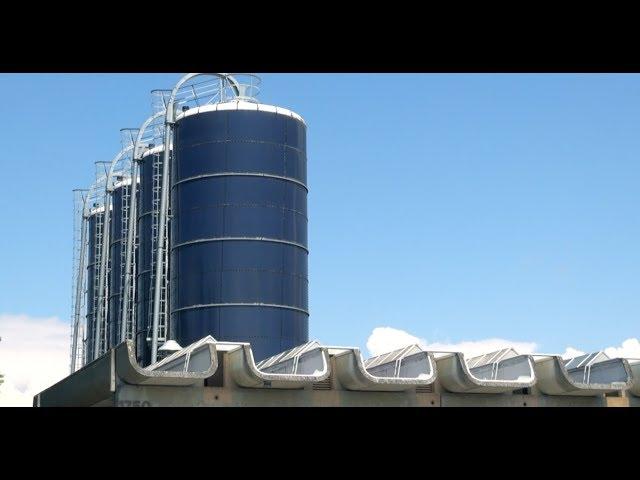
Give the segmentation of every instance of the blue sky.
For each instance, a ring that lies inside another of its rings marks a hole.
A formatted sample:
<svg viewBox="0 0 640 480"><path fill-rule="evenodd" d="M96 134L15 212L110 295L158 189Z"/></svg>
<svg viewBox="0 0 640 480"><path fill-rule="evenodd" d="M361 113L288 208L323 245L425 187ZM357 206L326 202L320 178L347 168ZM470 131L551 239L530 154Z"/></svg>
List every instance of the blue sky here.
<svg viewBox="0 0 640 480"><path fill-rule="evenodd" d="M364 346L374 327L395 327L432 342L457 342L497 337L536 344L540 352L563 351L569 345L585 350L604 348L637 336L640 324L640 134L640 75L488 74L264 74L260 101L290 108L303 116L308 124L311 336L331 344ZM172 87L180 74L1 75L0 88L5 93L0 110L0 154L4 180L0 193L0 313L69 319L71 278L72 189L90 184L94 161L109 161L119 150L119 128L138 126L150 113L150 89Z"/></svg>

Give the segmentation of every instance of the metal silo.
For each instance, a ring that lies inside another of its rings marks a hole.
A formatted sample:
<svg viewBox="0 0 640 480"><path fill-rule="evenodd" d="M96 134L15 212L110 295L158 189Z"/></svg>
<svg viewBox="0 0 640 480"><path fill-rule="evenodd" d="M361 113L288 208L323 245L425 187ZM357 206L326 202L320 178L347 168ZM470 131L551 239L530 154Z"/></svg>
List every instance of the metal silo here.
<svg viewBox="0 0 640 480"><path fill-rule="evenodd" d="M235 99L183 109L176 113L173 129L174 158L172 162L170 188L171 222L170 243L171 327L179 344L186 345L208 335L220 340L250 342L257 361L308 341L308 282L306 125L301 117L287 109L256 103L247 93L247 85L235 84L231 77L227 77L235 92Z"/></svg>
<svg viewBox="0 0 640 480"><path fill-rule="evenodd" d="M88 364L94 357L95 347L93 340L96 333L96 325L103 325L98 319L99 285L99 281L100 259L102 254L104 235L104 215L105 207L97 205L90 211L87 218L88 224L88 253L87 276L86 323L87 327L86 356ZM104 338L102 330L98 337Z"/></svg>
<svg viewBox="0 0 640 480"><path fill-rule="evenodd" d="M108 325L109 346L114 346L123 341L121 334L123 315L123 297L125 262L125 247L128 228L128 220L130 207L131 189L131 178L125 178L118 176L115 181L111 195L111 203L112 209L110 217L110 242L109 259L110 265L109 288ZM128 301L128 309L132 308L133 301Z"/></svg>
<svg viewBox="0 0 640 480"><path fill-rule="evenodd" d="M105 239L107 235L105 231L105 199L107 176L106 177L107 162L96 162L95 180L88 189L74 189L74 217L73 280L71 370L73 372L94 359L96 332L101 348L104 344L105 336L104 322L101 310L100 277Z"/></svg>
<svg viewBox="0 0 640 480"><path fill-rule="evenodd" d="M138 361L143 365L148 365L150 361L151 318L153 301L155 270L155 253L157 248L158 224L158 207L160 191L159 181L163 170L162 165L164 148L162 145L146 150L139 161L140 174L138 219L137 230L139 239L136 289L137 293L136 310L137 325L136 332L136 344Z"/></svg>
<svg viewBox="0 0 640 480"><path fill-rule="evenodd" d="M120 321L121 311L120 305L123 270L122 266L123 258L121 247L123 232L123 217L128 217L128 208L130 200L129 189L123 189L126 174L131 168L133 145L133 138L137 129L123 129L123 147L108 165L105 173L104 194L104 203L103 236L106 247L101 249L100 258L95 261L99 263L96 324L93 340L93 360L103 355L114 342L119 342L119 337L112 322ZM116 270L117 276L116 285L112 285L112 265ZM115 311L110 313L110 309L115 305Z"/></svg>
<svg viewBox="0 0 640 480"><path fill-rule="evenodd" d="M135 185L137 194L132 197L131 210L132 214L129 219L129 226L125 240L123 290L123 302L131 298L135 299L135 307L130 311L124 311L121 337L135 340L137 361L144 366L150 364L151 320L155 285L158 239L159 213L163 164L166 99L170 92L165 90L153 90L152 95L152 107L154 112L140 127L132 144L134 153L130 176L139 180ZM166 270L168 259L163 262L165 268L161 273L164 280L161 284L161 288L164 292L160 315L161 321L154 337L162 342L166 341L166 299L167 295ZM165 225L168 219L165 215L164 219ZM138 240L136 246L135 235ZM167 239L165 238L165 252Z"/></svg>
<svg viewBox="0 0 640 480"><path fill-rule="evenodd" d="M82 352L82 364L90 363L95 357L97 339L99 350L105 348L107 340L106 323L104 319L104 301L101 293L100 276L108 234L105 221L105 209L107 177L106 170L109 164L105 162L95 162L96 170L95 181L82 197L80 209L82 213L81 242L77 258L78 276L75 290L76 296L74 303L74 339L72 355L72 372L77 365L77 355L78 347ZM79 324L82 310L85 314L85 328L81 328ZM78 336L82 330L84 338ZM85 297L83 302L82 295L84 291ZM86 270L86 275L81 271Z"/></svg>

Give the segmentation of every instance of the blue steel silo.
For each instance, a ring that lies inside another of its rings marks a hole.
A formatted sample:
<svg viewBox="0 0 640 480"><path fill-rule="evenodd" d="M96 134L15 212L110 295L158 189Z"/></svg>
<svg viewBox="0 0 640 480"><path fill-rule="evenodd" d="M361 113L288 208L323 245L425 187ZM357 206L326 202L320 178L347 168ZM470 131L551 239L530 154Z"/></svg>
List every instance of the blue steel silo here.
<svg viewBox="0 0 640 480"><path fill-rule="evenodd" d="M98 279L100 266L100 261L103 243L104 219L104 207L98 207L91 210L88 215L88 235L87 239L88 251L87 274L86 324L87 326L85 355L87 364L93 360L95 348L94 342L97 319L97 306L99 295Z"/></svg>
<svg viewBox="0 0 640 480"><path fill-rule="evenodd" d="M121 259L122 253L122 231L123 197L124 186L120 180L114 187L112 194L112 209L110 217L110 222L109 257L111 266L109 279L108 318L108 323L109 346L112 347L116 345L118 340L122 315L120 301L121 296L120 291L122 283Z"/></svg>
<svg viewBox="0 0 640 480"><path fill-rule="evenodd" d="M306 125L299 115L282 108L236 100L183 111L175 120L171 182L171 226L170 243L171 327L177 341L184 346L209 334L219 340L250 342L257 361L308 341L308 281Z"/></svg>
<svg viewBox="0 0 640 480"><path fill-rule="evenodd" d="M131 179L119 177L114 184L111 196L112 204L111 214L109 218L110 223L109 234L109 261L110 265L109 286L108 327L109 345L111 348L121 342L121 331L123 315L122 294L124 282L125 263L124 248L128 226L129 201L131 189ZM131 300L128 307L131 308Z"/></svg>
<svg viewBox="0 0 640 480"><path fill-rule="evenodd" d="M153 217L158 208L159 180L163 171L162 167L164 146L151 146L144 152L139 162L140 177L138 187L137 229L138 239L138 249L136 281L136 345L137 359L140 364L147 366L150 362L150 346L152 301L153 297L154 259L155 243L157 239L157 218Z"/></svg>

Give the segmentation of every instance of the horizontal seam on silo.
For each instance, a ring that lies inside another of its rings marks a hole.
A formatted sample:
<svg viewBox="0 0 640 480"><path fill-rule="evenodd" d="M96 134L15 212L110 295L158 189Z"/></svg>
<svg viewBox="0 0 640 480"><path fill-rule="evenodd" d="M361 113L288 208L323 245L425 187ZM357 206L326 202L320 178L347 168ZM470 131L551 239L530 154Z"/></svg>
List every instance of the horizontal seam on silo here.
<svg viewBox="0 0 640 480"><path fill-rule="evenodd" d="M258 303L222 303L202 304L194 305L173 310L169 313L173 314L188 310L207 308L228 307L258 307L277 308L291 310L300 312L309 315L309 311L304 309L287 305L274 304Z"/></svg>
<svg viewBox="0 0 640 480"><path fill-rule="evenodd" d="M209 178L235 176L258 177L270 178L290 182L298 185L304 188L308 192L309 190L307 186L302 182L291 177L282 176L258 172L219 172L221 173L204 174L186 178L175 182L171 187L171 189L181 184L202 179Z"/></svg>
<svg viewBox="0 0 640 480"><path fill-rule="evenodd" d="M292 145L285 144L278 142L274 142L261 140L241 139L224 139L222 140L214 140L190 144L189 144L177 149L176 152L190 148L210 144L233 143L246 143L265 144L281 146L287 148L297 151L301 153L305 153L305 160L306 158L306 153L305 149L299 148Z"/></svg>
<svg viewBox="0 0 640 480"><path fill-rule="evenodd" d="M202 206L193 207L185 211L188 212L192 212L210 209L212 208L229 207L236 207L251 208L264 207L277 209L294 213L308 221L308 217L304 212L291 208L280 205L267 203L252 203L246 202L244 203L219 203L209 204ZM182 215L173 213L172 218L177 219Z"/></svg>
<svg viewBox="0 0 640 480"><path fill-rule="evenodd" d="M215 269L201 271L200 273L212 273L241 272L250 272L271 273L291 276L299 279L304 280L308 283L308 275L306 275L295 273L289 273L285 270L281 270L260 268L227 268L225 269ZM171 278L172 280L181 278L181 275L172 275Z"/></svg>
<svg viewBox="0 0 640 480"><path fill-rule="evenodd" d="M264 237L214 237L212 238L199 239L181 243L173 246L171 248L172 251L178 248L194 244L221 241L261 241L266 242L279 243L294 246L302 249L309 254L308 248L299 243L283 240Z"/></svg>

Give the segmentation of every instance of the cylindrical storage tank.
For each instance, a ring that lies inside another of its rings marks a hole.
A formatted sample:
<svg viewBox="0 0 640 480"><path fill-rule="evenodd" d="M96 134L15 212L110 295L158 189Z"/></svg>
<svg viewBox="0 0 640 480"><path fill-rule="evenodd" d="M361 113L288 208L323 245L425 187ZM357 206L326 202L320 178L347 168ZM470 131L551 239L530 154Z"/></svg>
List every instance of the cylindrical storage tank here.
<svg viewBox="0 0 640 480"><path fill-rule="evenodd" d="M171 182L171 325L179 344L185 346L207 335L211 335L218 340L250 342L257 361L308 341L308 276L306 154L306 125L300 116L286 109L254 103L236 101L192 109L176 117Z"/></svg>
<svg viewBox="0 0 640 480"><path fill-rule="evenodd" d="M162 175L162 166L164 146L151 147L145 152L139 162L140 181L138 186L137 221L138 248L136 280L136 345L137 359L140 364L145 366L149 364L150 356L150 345L147 340L151 335L150 329L151 325L152 300L151 281L155 274L152 270L152 260L153 236L158 234L154 231L153 222L154 196L153 192L154 184L154 163L158 166L155 175Z"/></svg>
<svg viewBox="0 0 640 480"><path fill-rule="evenodd" d="M121 342L121 330L123 315L122 297L124 282L126 235L128 227L128 209L130 205L130 197L131 179L120 179L115 182L111 196L112 200L112 208L110 216L110 230L109 255L110 263L108 323L109 345L113 347Z"/></svg>
<svg viewBox="0 0 640 480"><path fill-rule="evenodd" d="M99 277L101 253L102 251L104 224L104 207L100 207L92 209L88 216L87 246L88 248L86 306L86 363L93 361L95 349L94 348L97 309L97 303L99 288Z"/></svg>

